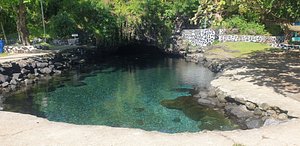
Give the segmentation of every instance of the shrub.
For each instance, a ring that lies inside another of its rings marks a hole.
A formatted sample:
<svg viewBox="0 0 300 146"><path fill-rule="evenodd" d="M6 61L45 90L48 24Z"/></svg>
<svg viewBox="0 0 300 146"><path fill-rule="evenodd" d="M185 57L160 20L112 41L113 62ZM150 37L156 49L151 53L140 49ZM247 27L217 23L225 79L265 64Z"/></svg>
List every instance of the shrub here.
<svg viewBox="0 0 300 146"><path fill-rule="evenodd" d="M50 30L51 30L50 34L55 38L66 38L70 37L72 33L75 33L77 29L76 28L76 24L75 20L71 17L71 15L66 12L62 12L57 15L53 16L50 20Z"/></svg>
<svg viewBox="0 0 300 146"><path fill-rule="evenodd" d="M271 25L267 25L266 28L266 29L270 34L275 36L279 36L284 34L283 30L280 25L272 24Z"/></svg>
<svg viewBox="0 0 300 146"><path fill-rule="evenodd" d="M243 18L239 16L234 16L234 17L226 19L227 20L223 21L221 26L226 29L231 30L237 30L232 32L244 35L269 35L269 33L265 30L265 26L256 22L249 22L247 21Z"/></svg>

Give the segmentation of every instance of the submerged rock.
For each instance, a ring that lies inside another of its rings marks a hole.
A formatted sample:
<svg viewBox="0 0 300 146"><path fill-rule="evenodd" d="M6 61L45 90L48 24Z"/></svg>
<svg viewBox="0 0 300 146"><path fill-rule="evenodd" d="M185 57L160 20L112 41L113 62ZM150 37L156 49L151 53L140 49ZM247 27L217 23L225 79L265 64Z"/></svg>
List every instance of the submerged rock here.
<svg viewBox="0 0 300 146"><path fill-rule="evenodd" d="M202 118L207 114L205 111L204 107L200 106L194 106L192 107L183 109L183 113L188 117L193 120L198 121Z"/></svg>
<svg viewBox="0 0 300 146"><path fill-rule="evenodd" d="M222 117L217 118L215 117L210 116L206 116L204 117L200 120L199 125L198 124L199 129L206 130L232 130L238 128L239 128L239 126L232 123L228 118Z"/></svg>
<svg viewBox="0 0 300 146"><path fill-rule="evenodd" d="M249 118L245 121L245 124L249 130L250 129L258 128L262 126L263 126L264 123L262 119L261 118L251 117Z"/></svg>
<svg viewBox="0 0 300 146"><path fill-rule="evenodd" d="M172 121L176 123L180 123L181 121L182 120L178 117L177 117L172 120Z"/></svg>
<svg viewBox="0 0 300 146"><path fill-rule="evenodd" d="M163 100L159 103L163 106L170 109L176 109L181 110L185 108L193 106L198 105L198 104L192 96L183 96L179 97L173 100Z"/></svg>
<svg viewBox="0 0 300 146"><path fill-rule="evenodd" d="M219 103L217 99L215 98L200 98L199 100L198 98L198 103L201 105L212 107L216 107L218 104Z"/></svg>

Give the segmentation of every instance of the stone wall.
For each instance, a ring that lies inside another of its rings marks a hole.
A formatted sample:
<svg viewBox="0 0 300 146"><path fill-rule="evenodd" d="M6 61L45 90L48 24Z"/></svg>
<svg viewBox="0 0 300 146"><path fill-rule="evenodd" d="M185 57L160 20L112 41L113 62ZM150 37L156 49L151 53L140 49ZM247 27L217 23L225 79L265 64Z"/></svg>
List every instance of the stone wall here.
<svg viewBox="0 0 300 146"><path fill-rule="evenodd" d="M220 29L216 31L211 29L187 29L182 31L182 37L183 39L188 41L194 45L196 46L203 47L211 45L214 41L227 42L250 42L265 43L269 44L274 47L278 47L280 43L284 42L284 37L282 36L266 36L246 35L226 35L225 32L227 32L223 29Z"/></svg>
<svg viewBox="0 0 300 146"><path fill-rule="evenodd" d="M187 29L182 31L182 35L183 39L188 41L194 45L202 47L208 46L212 44L215 41L216 37L216 32L214 30L210 29Z"/></svg>
<svg viewBox="0 0 300 146"><path fill-rule="evenodd" d="M220 42L252 42L261 43L265 43L269 44L274 47L278 47L280 43L282 43L284 41L284 37L282 36L264 36L246 35L221 35L218 37Z"/></svg>
<svg viewBox="0 0 300 146"><path fill-rule="evenodd" d="M4 52L9 53L29 53L37 49L33 46L4 46Z"/></svg>

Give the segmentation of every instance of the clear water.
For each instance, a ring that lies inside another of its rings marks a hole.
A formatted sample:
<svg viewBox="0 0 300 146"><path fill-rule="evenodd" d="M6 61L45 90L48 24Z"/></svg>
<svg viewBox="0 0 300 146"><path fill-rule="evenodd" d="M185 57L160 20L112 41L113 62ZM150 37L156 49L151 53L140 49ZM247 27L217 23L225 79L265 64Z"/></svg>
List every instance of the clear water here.
<svg viewBox="0 0 300 146"><path fill-rule="evenodd" d="M104 125L118 127L138 128L150 131L157 131L169 133L186 132L196 132L204 129L215 130L213 129L226 130L234 129L235 125L230 122L223 114L205 107L199 106L191 96L194 87L206 87L213 78L214 74L204 67L178 59L162 58L144 58L132 57L130 58L115 58L101 65L97 65L80 69L50 80L42 84L40 84L26 91L19 92L6 98L4 102L4 110L9 111L33 114L55 121L71 123L83 125Z"/></svg>

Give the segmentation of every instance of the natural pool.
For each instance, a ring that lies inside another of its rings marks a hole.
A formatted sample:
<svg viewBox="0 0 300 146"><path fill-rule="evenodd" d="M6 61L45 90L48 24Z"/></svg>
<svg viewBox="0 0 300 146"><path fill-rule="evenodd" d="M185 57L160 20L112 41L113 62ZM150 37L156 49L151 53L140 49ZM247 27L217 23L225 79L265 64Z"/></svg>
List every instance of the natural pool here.
<svg viewBox="0 0 300 146"><path fill-rule="evenodd" d="M192 63L188 63L183 60L162 57L132 56L130 57L114 57L99 65L85 66L79 69L68 72L60 77L56 77L46 82L39 84L31 88L26 91L18 92L5 99L4 104L4 110L16 112L27 113L43 117L53 121L65 122L83 125L104 125L116 127L138 128L150 131L158 131L167 133L190 132L197 132L206 129L229 130L237 128L234 124L221 113L212 109L198 105L191 95L194 87L207 87L215 75L207 69L198 65Z"/></svg>

